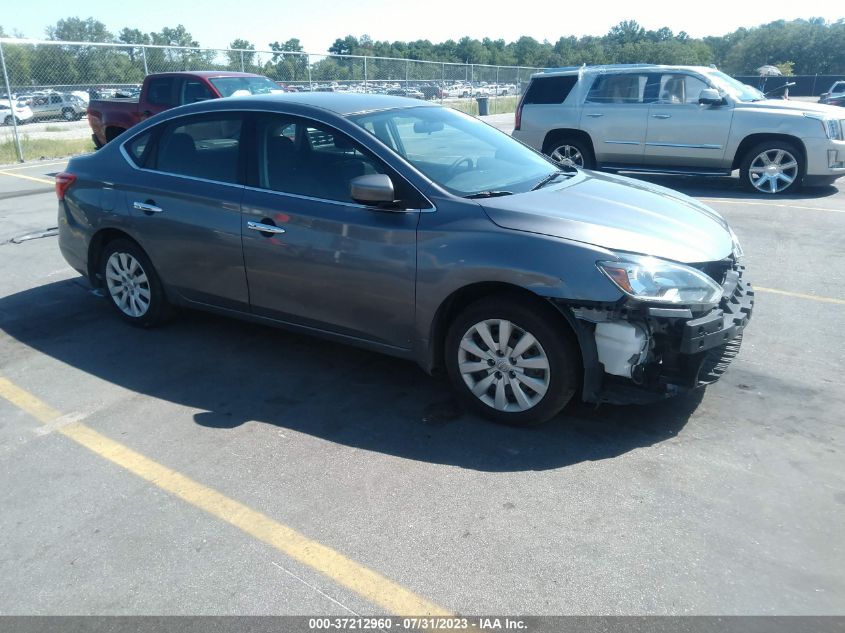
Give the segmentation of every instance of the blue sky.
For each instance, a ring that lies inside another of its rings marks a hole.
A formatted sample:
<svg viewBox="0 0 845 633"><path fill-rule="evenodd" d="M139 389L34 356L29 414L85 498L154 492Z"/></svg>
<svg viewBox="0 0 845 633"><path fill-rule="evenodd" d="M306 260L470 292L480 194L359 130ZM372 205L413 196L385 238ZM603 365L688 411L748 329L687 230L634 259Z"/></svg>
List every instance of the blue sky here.
<svg viewBox="0 0 845 633"><path fill-rule="evenodd" d="M6 3L15 10L0 12L0 23L6 32L19 31L30 38L43 38L45 28L63 17L96 17L115 33L127 25L147 32L182 23L204 47L224 47L235 38L244 38L265 49L270 41L299 38L308 52L322 53L338 36L368 34L375 40L457 39L463 36L501 38L510 41L524 35L555 42L561 35L601 35L623 19L634 19L650 30L666 26L676 32L684 30L693 36L722 35L740 26L750 27L778 19L822 17L832 21L845 17L845 6L831 0L740 2L733 0L700 0L696 2L675 3L621 0L606 0L598 4L574 1L540 0L493 1L489 0L432 0L409 2L398 0L283 0L279 2L234 3L230 0L201 0L195 3L181 3L170 0L146 0L142 3L123 3L112 0L98 0L69 3L64 0L40 0L36 2Z"/></svg>

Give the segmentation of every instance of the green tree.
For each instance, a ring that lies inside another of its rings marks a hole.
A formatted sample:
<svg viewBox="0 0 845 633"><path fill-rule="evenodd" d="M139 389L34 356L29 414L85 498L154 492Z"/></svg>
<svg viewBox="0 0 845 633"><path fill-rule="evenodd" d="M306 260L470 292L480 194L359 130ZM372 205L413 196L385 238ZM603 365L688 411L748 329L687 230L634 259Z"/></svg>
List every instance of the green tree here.
<svg viewBox="0 0 845 633"><path fill-rule="evenodd" d="M229 43L229 49L226 53L229 69L236 70L241 70L252 69L255 64L256 53L246 51L255 51L255 46L247 40L238 38Z"/></svg>

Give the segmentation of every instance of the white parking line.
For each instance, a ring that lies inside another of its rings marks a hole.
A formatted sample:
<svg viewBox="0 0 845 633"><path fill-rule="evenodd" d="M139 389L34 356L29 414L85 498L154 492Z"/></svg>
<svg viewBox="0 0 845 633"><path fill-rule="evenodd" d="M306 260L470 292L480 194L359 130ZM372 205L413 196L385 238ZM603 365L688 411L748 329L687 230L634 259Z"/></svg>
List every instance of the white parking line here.
<svg viewBox="0 0 845 633"><path fill-rule="evenodd" d="M727 204L748 205L755 206L778 207L788 209L795 209L817 211L822 211L838 213L845 213L845 210L841 209L837 209L820 207L812 207L795 205L760 202L755 202L743 200L730 200L719 198L698 198L702 201L707 202L715 202Z"/></svg>

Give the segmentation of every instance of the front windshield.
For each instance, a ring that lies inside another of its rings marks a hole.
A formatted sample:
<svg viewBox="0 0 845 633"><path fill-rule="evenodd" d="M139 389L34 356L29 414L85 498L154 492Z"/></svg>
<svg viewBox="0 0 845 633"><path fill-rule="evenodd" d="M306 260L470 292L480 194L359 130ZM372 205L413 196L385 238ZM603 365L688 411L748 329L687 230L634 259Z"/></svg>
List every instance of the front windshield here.
<svg viewBox="0 0 845 633"><path fill-rule="evenodd" d="M212 84L223 97L252 95L285 92L279 86L269 79L265 77L235 76L211 78L209 80Z"/></svg>
<svg viewBox="0 0 845 633"><path fill-rule="evenodd" d="M760 91L753 87L742 83L731 77L719 71L708 71L707 75L715 86L719 89L737 100L745 102L760 100L765 99L764 94Z"/></svg>
<svg viewBox="0 0 845 633"><path fill-rule="evenodd" d="M426 176L453 194L461 196L503 195L529 191L545 178L557 171L557 167L551 162L500 131L472 117L449 108L423 106L388 110L352 116L351 120L379 139L405 159Z"/></svg>

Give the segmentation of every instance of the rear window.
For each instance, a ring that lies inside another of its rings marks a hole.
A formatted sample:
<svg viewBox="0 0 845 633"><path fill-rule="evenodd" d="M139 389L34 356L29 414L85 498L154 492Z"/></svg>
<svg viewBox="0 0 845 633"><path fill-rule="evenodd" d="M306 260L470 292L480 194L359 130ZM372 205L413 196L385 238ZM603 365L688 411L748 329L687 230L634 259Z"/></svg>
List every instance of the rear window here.
<svg viewBox="0 0 845 633"><path fill-rule="evenodd" d="M558 104L563 103L574 86L577 82L577 75L568 75L566 76L558 76L538 78L534 78L531 82L527 90L524 102L526 104Z"/></svg>

